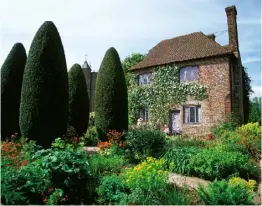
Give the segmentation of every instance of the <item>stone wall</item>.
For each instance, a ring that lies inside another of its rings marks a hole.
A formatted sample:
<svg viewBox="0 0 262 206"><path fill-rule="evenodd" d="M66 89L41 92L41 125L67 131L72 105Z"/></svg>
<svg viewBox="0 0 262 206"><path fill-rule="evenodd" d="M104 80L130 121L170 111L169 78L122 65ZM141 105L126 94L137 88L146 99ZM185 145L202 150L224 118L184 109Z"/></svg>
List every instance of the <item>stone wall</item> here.
<svg viewBox="0 0 262 206"><path fill-rule="evenodd" d="M229 57L225 56L221 57L207 58L199 60L191 60L191 61L175 63L174 65L179 67L199 65L199 79L197 82L208 87L208 98L202 101L197 101L188 97L188 101L181 105L175 105L169 110L179 110L180 112L181 127L184 135L196 136L210 134L212 127L218 124L226 119L227 115L231 113L232 110L231 105L231 97L230 70ZM201 107L202 116L201 123L195 124L184 124L183 106L187 105L200 105ZM138 74L153 71L153 68L149 68L135 72Z"/></svg>

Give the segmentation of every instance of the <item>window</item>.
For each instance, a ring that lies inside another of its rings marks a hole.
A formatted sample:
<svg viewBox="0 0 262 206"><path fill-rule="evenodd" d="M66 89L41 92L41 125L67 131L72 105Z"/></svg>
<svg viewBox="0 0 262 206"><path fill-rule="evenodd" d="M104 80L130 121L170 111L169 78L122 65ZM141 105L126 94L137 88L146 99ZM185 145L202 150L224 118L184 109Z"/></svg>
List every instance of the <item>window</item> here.
<svg viewBox="0 0 262 206"><path fill-rule="evenodd" d="M185 67L180 69L180 82L189 81L199 80L198 79L198 66L188 66L190 67Z"/></svg>
<svg viewBox="0 0 262 206"><path fill-rule="evenodd" d="M142 85L151 84L152 80L152 73L146 73L139 75L139 80L138 78L139 82L139 85Z"/></svg>
<svg viewBox="0 0 262 206"><path fill-rule="evenodd" d="M147 108L143 108L139 110L139 116L142 120L143 118L143 121L148 121L148 109Z"/></svg>
<svg viewBox="0 0 262 206"><path fill-rule="evenodd" d="M185 124L194 123L200 123L201 121L201 107L199 106L185 106L184 109L184 122Z"/></svg>

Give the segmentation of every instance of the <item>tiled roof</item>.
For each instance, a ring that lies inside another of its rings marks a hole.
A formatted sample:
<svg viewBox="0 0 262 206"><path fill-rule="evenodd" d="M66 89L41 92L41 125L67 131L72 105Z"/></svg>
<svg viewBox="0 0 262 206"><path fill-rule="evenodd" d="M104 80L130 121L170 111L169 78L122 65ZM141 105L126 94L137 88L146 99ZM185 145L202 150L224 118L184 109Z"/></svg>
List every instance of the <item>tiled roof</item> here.
<svg viewBox="0 0 262 206"><path fill-rule="evenodd" d="M211 39L208 35L206 35L201 32L197 32L189 34L182 36L176 37L171 39L163 40L150 50L146 58L142 61L133 67L132 70L148 67L162 65L174 62L177 62L189 60L220 55L225 54L232 53L229 48L222 46L215 41Z"/></svg>

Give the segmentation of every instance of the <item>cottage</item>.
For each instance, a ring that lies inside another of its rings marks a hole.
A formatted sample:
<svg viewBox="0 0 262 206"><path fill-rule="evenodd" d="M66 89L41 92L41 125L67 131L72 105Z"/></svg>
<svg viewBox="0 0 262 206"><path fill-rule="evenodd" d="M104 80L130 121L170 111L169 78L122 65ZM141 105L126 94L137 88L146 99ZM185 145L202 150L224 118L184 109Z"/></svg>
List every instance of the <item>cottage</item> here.
<svg viewBox="0 0 262 206"><path fill-rule="evenodd" d="M193 81L208 87L208 97L202 101L197 101L190 98L182 105L177 105L173 108L170 108L169 115L170 116L169 125L170 132L173 133L178 130L182 130L183 134L192 135L208 134L214 125L226 119L229 114L233 113L238 116L242 123L244 119L243 92L243 69L239 50L237 24L236 19L237 11L235 6L225 8L227 18L228 28L229 44L224 46L221 45L215 41L215 34L206 35L202 32L198 32L176 37L171 39L163 40L150 50L146 58L132 68L132 72L138 75L140 85L149 84L153 81L152 72L156 67L166 65L174 65L179 67L180 82L189 82ZM150 120L150 113L145 109L141 111L141 116L145 121Z"/></svg>

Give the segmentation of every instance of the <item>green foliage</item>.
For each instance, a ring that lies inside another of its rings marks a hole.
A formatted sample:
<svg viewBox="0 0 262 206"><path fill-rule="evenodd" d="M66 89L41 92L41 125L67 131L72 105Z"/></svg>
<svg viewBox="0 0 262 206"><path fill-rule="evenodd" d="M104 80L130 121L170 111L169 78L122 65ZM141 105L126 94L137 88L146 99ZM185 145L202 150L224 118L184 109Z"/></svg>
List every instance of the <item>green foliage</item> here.
<svg viewBox="0 0 262 206"><path fill-rule="evenodd" d="M127 145L126 150L126 156L132 161L138 161L146 159L146 157L150 156L153 157L159 157L162 155L166 148L166 144L165 135L164 133L156 130L140 129L135 129L128 132L127 132L125 137Z"/></svg>
<svg viewBox="0 0 262 206"><path fill-rule="evenodd" d="M78 136L80 136L84 133L86 132L88 126L89 116L89 98L85 79L84 74L80 65L78 64L74 64L70 70L68 74L69 90L69 125L74 127Z"/></svg>
<svg viewBox="0 0 262 206"><path fill-rule="evenodd" d="M55 138L60 137L66 133L68 120L68 80L67 69L64 51L60 36L53 22L47 21L40 27L35 36L31 45L24 73L22 86L20 110L19 125L23 136L37 141L37 144L43 145L45 147L49 147Z"/></svg>
<svg viewBox="0 0 262 206"><path fill-rule="evenodd" d="M250 110L249 117L249 122L258 122L261 126L261 97L255 97L250 103L250 108L251 106Z"/></svg>
<svg viewBox="0 0 262 206"><path fill-rule="evenodd" d="M244 123L247 123L249 118L250 110L250 102L249 98L250 96L253 92L251 86L251 80L249 76L248 75L247 68L243 67L242 68L242 74L243 88L242 93L243 91L243 103L244 119Z"/></svg>
<svg viewBox="0 0 262 206"><path fill-rule="evenodd" d="M226 133L232 131L234 131L236 127L231 121L227 121L223 122L217 126L213 128L212 129L212 133L215 137L219 138L223 136Z"/></svg>
<svg viewBox="0 0 262 206"><path fill-rule="evenodd" d="M97 189L98 199L98 203L101 204L116 204L118 203L125 197L129 190L123 179L124 178L118 178L120 177L115 174L111 174L113 175L110 175L102 177L101 182L98 188Z"/></svg>
<svg viewBox="0 0 262 206"><path fill-rule="evenodd" d="M137 119L137 112L140 107L144 108L145 107L149 108L149 114L151 122L155 122L159 119L164 123L168 123L168 112L174 105L179 104L185 103L190 95L193 99L201 101L207 97L207 88L204 86L197 83L189 83L187 82L183 83L179 81L179 68L175 67L167 66L165 67L160 67L155 69L153 73L153 80L152 84L148 85L139 86L137 83L137 78L135 75L131 80L131 84L129 88L128 94L129 108L129 115L134 123Z"/></svg>
<svg viewBox="0 0 262 206"><path fill-rule="evenodd" d="M95 126L95 112L91 112L89 118L89 127L91 127Z"/></svg>
<svg viewBox="0 0 262 206"><path fill-rule="evenodd" d="M180 191L176 188L167 185L164 189L152 190L143 190L139 188L136 188L136 189L132 191L132 193L128 195L124 195L122 200L121 200L119 204L122 205L189 205L190 201L189 197L184 191Z"/></svg>
<svg viewBox="0 0 262 206"><path fill-rule="evenodd" d="M201 151L203 149L196 147L190 147L186 146L180 147L179 146L172 149L169 149L165 155L163 157L167 162L169 167L169 171L181 174L189 175L193 173L194 171L190 163L191 159Z"/></svg>
<svg viewBox="0 0 262 206"><path fill-rule="evenodd" d="M169 145L171 148L174 147L199 147L201 148L206 146L207 145L205 141L196 139L179 138L175 138L177 139L171 140L173 139L169 140Z"/></svg>
<svg viewBox="0 0 262 206"><path fill-rule="evenodd" d="M217 148L207 148L209 149L204 149L190 159L190 167L193 168L194 173L193 174L199 177L209 180L219 179L226 178L232 175L238 175L244 178L252 177L259 174L259 170L254 163L252 163L247 155L244 155L239 152L233 152L229 151L221 150Z"/></svg>
<svg viewBox="0 0 262 206"><path fill-rule="evenodd" d="M97 131L95 126L93 126L89 128L88 129L86 133L83 138L84 142L84 145L87 146L97 146L97 145L100 141L100 139L99 139Z"/></svg>
<svg viewBox="0 0 262 206"><path fill-rule="evenodd" d="M197 192L204 204L209 205L253 205L252 199L255 196L246 189L238 185L233 184L229 184L226 180L221 180L223 181L216 181L212 183L207 187L209 188L203 188L205 187L201 186L197 189Z"/></svg>
<svg viewBox="0 0 262 206"><path fill-rule="evenodd" d="M20 43L16 43L12 48L1 68L1 120L2 118L1 125L1 138L4 139L9 138L16 133L20 133L19 124L19 111L21 92L22 83L24 70L27 58L26 53L24 46Z"/></svg>
<svg viewBox="0 0 262 206"><path fill-rule="evenodd" d="M131 55L126 57L122 62L122 65L126 79L127 85L128 87L129 85L130 78L132 78L132 75L130 73L130 69L137 64L143 60L147 56L144 54L136 53L132 53Z"/></svg>
<svg viewBox="0 0 262 206"><path fill-rule="evenodd" d="M67 144L62 140L57 138L50 149L38 151L33 157L37 162L38 166L48 171L49 171L53 187L62 189L69 199L64 203L71 204L80 204L88 201L89 196L88 195L87 185L90 181L91 177L91 170L87 159L88 155L86 151L84 151L82 147L75 147L71 144ZM38 183L41 184L41 182Z"/></svg>
<svg viewBox="0 0 262 206"><path fill-rule="evenodd" d="M116 130L119 132L127 131L128 127L128 109L127 90L125 78L124 74L119 57L118 53L114 48L110 48L106 53L102 62L97 76L95 94L95 116L96 114L95 123L99 136L102 141L107 140L106 133L110 130Z"/></svg>
<svg viewBox="0 0 262 206"><path fill-rule="evenodd" d="M115 173L119 173L124 166L125 165L127 164L126 160L123 157L119 156L105 155L101 155L97 154L99 155L94 155L89 157L89 161L92 173L94 176L101 177L101 176L110 174Z"/></svg>
<svg viewBox="0 0 262 206"><path fill-rule="evenodd" d="M237 143L242 145L248 150L251 155L257 159L261 159L261 126L259 126L258 122L256 123L249 123L240 127L236 129L236 134L238 134L236 139Z"/></svg>
<svg viewBox="0 0 262 206"><path fill-rule="evenodd" d="M43 168L39 167L33 162L26 166L24 166L17 170L17 169L12 167L6 166L1 168L1 204L15 205L44 204L41 194L42 192L47 191L48 187L51 185L50 176L49 172Z"/></svg>

